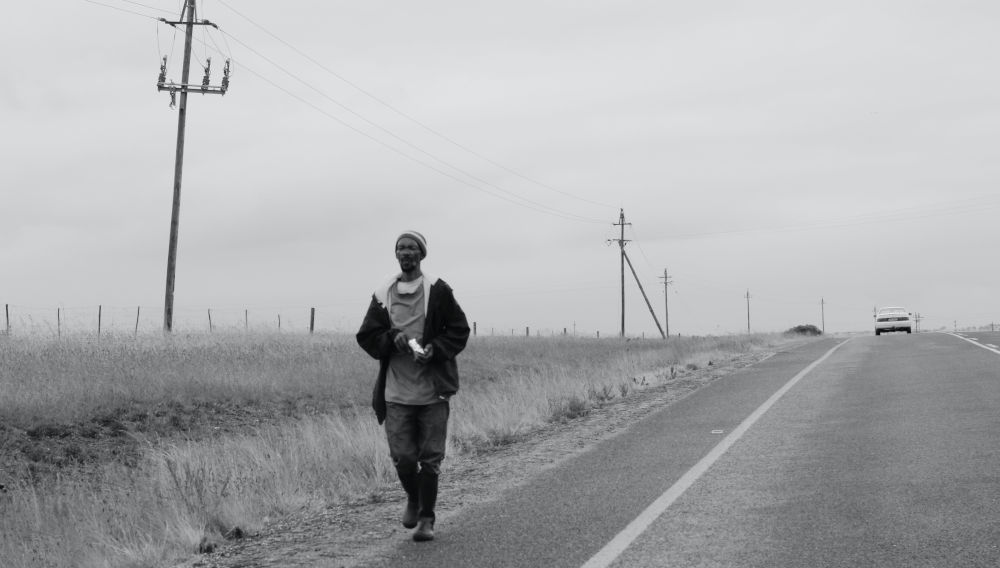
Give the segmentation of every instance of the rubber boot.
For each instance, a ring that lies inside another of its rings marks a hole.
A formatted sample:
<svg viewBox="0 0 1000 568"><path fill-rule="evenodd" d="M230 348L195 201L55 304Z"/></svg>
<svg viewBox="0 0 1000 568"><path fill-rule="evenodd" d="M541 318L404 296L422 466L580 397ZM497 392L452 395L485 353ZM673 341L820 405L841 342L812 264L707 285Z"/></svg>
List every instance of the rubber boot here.
<svg viewBox="0 0 1000 568"><path fill-rule="evenodd" d="M419 508L419 517L422 519L426 518L433 521L435 517L434 509L435 509L438 491L438 474L428 469L421 469L417 476L418 482Z"/></svg>
<svg viewBox="0 0 1000 568"><path fill-rule="evenodd" d="M428 469L421 469L418 475L419 515L417 530L413 533L412 540L420 542L434 540L434 528L435 516L434 509L436 504L438 488L438 474Z"/></svg>
<svg viewBox="0 0 1000 568"><path fill-rule="evenodd" d="M407 502L401 520L403 527L410 529L416 527L419 519L419 481L417 473L412 473L406 474L397 472L403 488L407 495Z"/></svg>
<svg viewBox="0 0 1000 568"><path fill-rule="evenodd" d="M434 519L430 518L420 518L417 526L412 536L413 540L417 542L424 542L434 540Z"/></svg>

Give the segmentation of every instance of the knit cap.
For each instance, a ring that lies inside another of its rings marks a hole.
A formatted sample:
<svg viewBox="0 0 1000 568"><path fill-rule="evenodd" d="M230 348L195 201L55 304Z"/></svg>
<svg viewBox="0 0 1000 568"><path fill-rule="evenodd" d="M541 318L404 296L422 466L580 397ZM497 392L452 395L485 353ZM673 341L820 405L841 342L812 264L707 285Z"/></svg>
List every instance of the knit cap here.
<svg viewBox="0 0 1000 568"><path fill-rule="evenodd" d="M421 260L427 256L427 246L425 237L419 232L411 230L408 230L401 233L396 240L396 245L403 238L410 238L417 242L421 252Z"/></svg>

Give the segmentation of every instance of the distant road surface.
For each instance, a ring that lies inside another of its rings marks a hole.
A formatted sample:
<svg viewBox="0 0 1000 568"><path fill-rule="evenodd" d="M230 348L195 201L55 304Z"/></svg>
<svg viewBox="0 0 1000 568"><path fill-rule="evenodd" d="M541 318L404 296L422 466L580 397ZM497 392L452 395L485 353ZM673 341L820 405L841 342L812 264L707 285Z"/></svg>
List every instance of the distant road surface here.
<svg viewBox="0 0 1000 568"><path fill-rule="evenodd" d="M434 543L401 542L388 565L423 567L778 567L1000 567L1000 348L1000 333L923 333L824 339L777 355L716 381L512 491L498 501L469 508L439 525Z"/></svg>

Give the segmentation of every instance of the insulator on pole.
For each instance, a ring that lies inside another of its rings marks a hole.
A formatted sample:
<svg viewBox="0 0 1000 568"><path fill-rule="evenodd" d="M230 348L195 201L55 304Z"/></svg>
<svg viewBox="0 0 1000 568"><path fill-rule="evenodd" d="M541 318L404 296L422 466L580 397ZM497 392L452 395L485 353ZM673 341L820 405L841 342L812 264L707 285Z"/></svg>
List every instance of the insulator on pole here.
<svg viewBox="0 0 1000 568"><path fill-rule="evenodd" d="M162 58L162 63L160 68L160 72L157 83L158 87L162 87L165 83L166 79L167 55Z"/></svg>
<svg viewBox="0 0 1000 568"><path fill-rule="evenodd" d="M203 79L202 86L203 91L209 87L210 79L211 61L210 57L206 59L206 64L204 68L205 72Z"/></svg>
<svg viewBox="0 0 1000 568"><path fill-rule="evenodd" d="M221 93L224 94L228 90L230 75L230 61L231 60L227 59L224 68L224 75L222 80L221 89Z"/></svg>

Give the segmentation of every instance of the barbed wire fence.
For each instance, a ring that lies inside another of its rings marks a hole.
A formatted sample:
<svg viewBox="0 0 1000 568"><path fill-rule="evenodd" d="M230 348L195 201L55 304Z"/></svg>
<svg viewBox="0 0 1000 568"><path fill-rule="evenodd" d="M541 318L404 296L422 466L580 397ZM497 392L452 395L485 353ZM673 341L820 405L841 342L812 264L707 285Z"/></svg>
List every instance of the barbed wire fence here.
<svg viewBox="0 0 1000 568"><path fill-rule="evenodd" d="M95 305L87 306L33 306L4 304L3 320L0 334L25 337L56 337L101 336L127 337L163 333L162 306L148 306ZM321 305L315 307L295 306L213 307L179 308L174 310L174 332L183 334L236 333L356 333L364 312L351 313L345 306ZM569 336L577 337L614 338L616 333L577 329L575 324L561 328L522 326L516 327L487 325L474 321L469 321L473 336L542 337ZM645 337L644 333L633 337Z"/></svg>
<svg viewBox="0 0 1000 568"><path fill-rule="evenodd" d="M2 334L21 336L42 336L107 335L122 336L161 333L163 329L162 307L106 305L82 306L32 306L4 304ZM349 314L329 306L303 307L207 307L174 309L175 331L187 333L242 332L277 332L300 333L331 332L355 332L360 314Z"/></svg>

